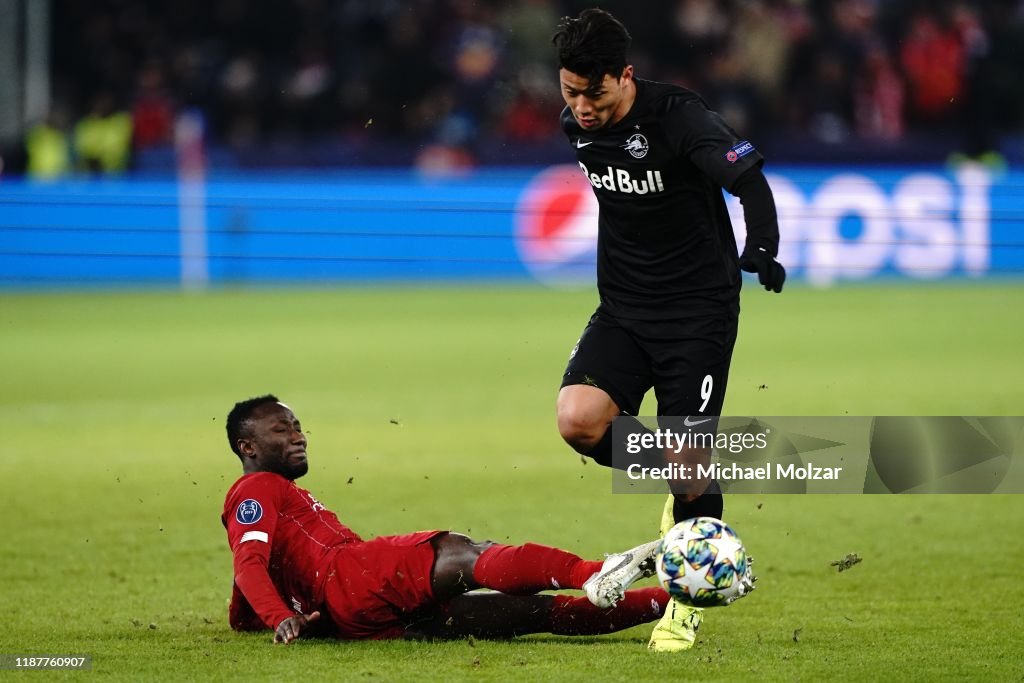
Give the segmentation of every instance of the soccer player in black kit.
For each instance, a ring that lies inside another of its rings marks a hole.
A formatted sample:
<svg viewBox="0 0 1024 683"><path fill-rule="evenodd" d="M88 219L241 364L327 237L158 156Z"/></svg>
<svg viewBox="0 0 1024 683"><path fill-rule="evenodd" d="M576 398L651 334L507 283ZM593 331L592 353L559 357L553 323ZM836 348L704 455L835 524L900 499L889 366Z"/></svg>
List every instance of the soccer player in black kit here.
<svg viewBox="0 0 1024 683"><path fill-rule="evenodd" d="M619 415L638 415L644 394L653 387L660 416L686 416L694 425L721 414L731 357L737 333L741 269L756 274L767 291L781 292L786 272L777 259L779 236L774 199L761 169L764 160L751 142L743 140L695 93L683 87L636 78L627 57L631 39L627 29L607 11L588 8L576 18L563 18L553 39L558 53L561 90L566 106L561 115L561 125L598 202L597 280L600 302L570 356L557 401L558 426L562 437L577 451L608 467L612 464L612 420ZM717 481L674 485L663 515L662 534L677 521L698 516L722 517L723 501ZM649 648L661 651L680 651L692 647L703 612L674 600L653 632ZM743 253L739 256L722 189L740 198L748 231ZM710 449L690 449L681 455L688 462L709 462Z"/></svg>

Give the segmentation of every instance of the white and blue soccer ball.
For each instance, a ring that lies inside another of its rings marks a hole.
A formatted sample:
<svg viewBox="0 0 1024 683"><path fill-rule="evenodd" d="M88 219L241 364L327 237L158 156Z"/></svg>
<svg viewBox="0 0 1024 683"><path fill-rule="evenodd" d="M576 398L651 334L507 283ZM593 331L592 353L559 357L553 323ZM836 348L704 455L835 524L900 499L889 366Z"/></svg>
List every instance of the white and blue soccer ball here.
<svg viewBox="0 0 1024 683"><path fill-rule="evenodd" d="M737 599L753 588L753 580L749 566L750 562L743 544L735 532L721 520L710 517L697 517L680 522L669 531L662 540L656 559L656 571L662 586L675 598L687 604L699 607L726 605Z"/></svg>

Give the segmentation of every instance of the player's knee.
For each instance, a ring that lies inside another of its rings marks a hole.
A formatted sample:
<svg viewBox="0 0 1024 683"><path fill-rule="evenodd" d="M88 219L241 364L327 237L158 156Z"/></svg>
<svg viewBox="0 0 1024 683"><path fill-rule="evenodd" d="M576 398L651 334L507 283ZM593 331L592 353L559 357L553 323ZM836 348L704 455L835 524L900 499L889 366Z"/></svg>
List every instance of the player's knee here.
<svg viewBox="0 0 1024 683"><path fill-rule="evenodd" d="M434 541L435 561L438 565L452 568L456 571L464 571L472 568L479 556L489 546L493 543L489 541L477 542L462 534L450 532L437 537Z"/></svg>
<svg viewBox="0 0 1024 683"><path fill-rule="evenodd" d="M589 454L602 439L611 422L619 413L619 408L606 392L599 388L587 385L569 385L560 390L556 407L559 433L566 442L581 454Z"/></svg>
<svg viewBox="0 0 1024 683"><path fill-rule="evenodd" d="M558 429L562 438L579 453L586 454L598 443L608 427L608 423L603 420L597 420L582 411L571 409L560 409L557 414Z"/></svg>
<svg viewBox="0 0 1024 683"><path fill-rule="evenodd" d="M477 587L474 577L475 565L480 556L492 543L491 541L476 542L464 535L450 532L431 539L436 554L432 572L431 583L436 597L445 598L471 590Z"/></svg>

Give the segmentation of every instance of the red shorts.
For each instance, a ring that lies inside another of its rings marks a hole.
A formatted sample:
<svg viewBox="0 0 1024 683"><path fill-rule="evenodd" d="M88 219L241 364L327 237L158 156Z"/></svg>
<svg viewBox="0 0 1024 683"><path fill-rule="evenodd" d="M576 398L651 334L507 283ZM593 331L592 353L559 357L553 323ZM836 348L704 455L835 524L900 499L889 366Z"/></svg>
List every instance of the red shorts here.
<svg viewBox="0 0 1024 683"><path fill-rule="evenodd" d="M400 637L404 631L404 617L432 602L431 573L435 557L431 539L447 532L434 530L396 536L382 536L366 541L343 546L334 558L332 570L325 584L324 599L328 613L336 628L338 639L380 639Z"/></svg>

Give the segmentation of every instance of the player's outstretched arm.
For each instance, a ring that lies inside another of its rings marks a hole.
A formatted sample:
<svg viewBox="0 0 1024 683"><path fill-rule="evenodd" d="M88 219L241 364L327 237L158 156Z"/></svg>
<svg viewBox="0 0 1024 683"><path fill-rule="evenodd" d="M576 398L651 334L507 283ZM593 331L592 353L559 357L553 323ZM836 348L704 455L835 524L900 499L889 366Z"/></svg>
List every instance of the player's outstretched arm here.
<svg viewBox="0 0 1024 683"><path fill-rule="evenodd" d="M285 619L275 628L274 643L286 644L299 637L310 628L310 626L320 618L320 611L315 611L307 615L301 614Z"/></svg>

